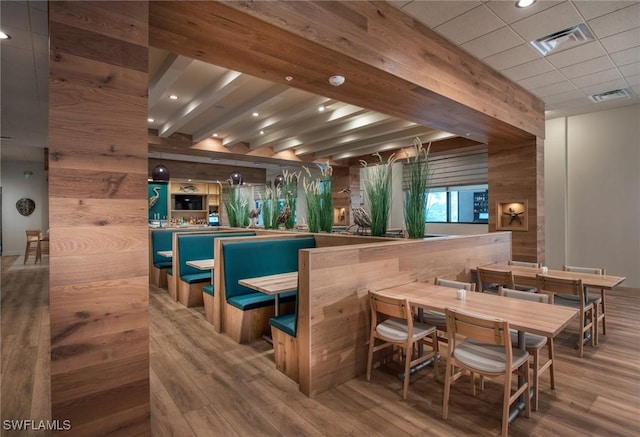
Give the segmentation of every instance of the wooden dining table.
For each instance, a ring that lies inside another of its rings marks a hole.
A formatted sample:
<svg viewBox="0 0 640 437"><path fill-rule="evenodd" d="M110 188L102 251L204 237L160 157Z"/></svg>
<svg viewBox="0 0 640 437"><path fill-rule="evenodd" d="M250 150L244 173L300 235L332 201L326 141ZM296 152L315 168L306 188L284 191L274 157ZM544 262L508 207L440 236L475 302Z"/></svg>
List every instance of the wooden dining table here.
<svg viewBox="0 0 640 437"><path fill-rule="evenodd" d="M457 299L457 289L435 285L431 283L412 282L377 291L379 293L398 298L406 298L412 306L420 309L444 312L446 308L454 309L472 313L485 317L502 319L508 321L510 328L518 330L518 344L513 346L525 349L525 332L553 338L563 331L578 313L578 309L552 305L479 292L467 292L465 299ZM508 419L512 420L525 408L523 400L515 406ZM524 383L523 378L518 377L519 386Z"/></svg>
<svg viewBox="0 0 640 437"><path fill-rule="evenodd" d="M199 270L211 270L211 286L214 282L214 277L213 277L215 265L215 259L203 259L201 260L192 260L186 261L186 264Z"/></svg>
<svg viewBox="0 0 640 437"><path fill-rule="evenodd" d="M285 292L297 290L298 286L298 272L290 272L285 273L249 278L239 280L237 283L265 294L274 295L275 299L275 308L274 312L275 316L279 316L279 295Z"/></svg>
<svg viewBox="0 0 640 437"><path fill-rule="evenodd" d="M552 269L549 269L544 275L569 279L582 279L583 286L607 290L611 290L627 279L622 276L604 275ZM539 268L519 266L498 263L481 266L491 269L504 270L513 272L515 282L520 285L532 286L536 287L536 275L543 274Z"/></svg>

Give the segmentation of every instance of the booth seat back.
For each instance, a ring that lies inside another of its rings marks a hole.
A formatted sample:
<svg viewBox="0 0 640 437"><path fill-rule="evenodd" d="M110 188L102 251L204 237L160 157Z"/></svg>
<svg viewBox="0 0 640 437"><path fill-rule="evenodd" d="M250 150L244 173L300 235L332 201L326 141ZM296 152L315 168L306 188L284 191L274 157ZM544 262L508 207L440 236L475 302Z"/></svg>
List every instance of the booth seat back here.
<svg viewBox="0 0 640 437"><path fill-rule="evenodd" d="M256 293L254 290L238 284L238 280L249 278L298 271L298 251L301 249L316 248L314 237L299 238L258 241L235 242L223 244L222 248L224 259L224 283L226 299L247 294Z"/></svg>
<svg viewBox="0 0 640 437"><path fill-rule="evenodd" d="M157 251L167 251L172 250L172 244L173 234L179 229L172 229L170 230L153 230L151 233L153 265L159 268L166 267L171 267L171 259L158 255Z"/></svg>
<svg viewBox="0 0 640 437"><path fill-rule="evenodd" d="M180 275L182 277L190 275L202 274L203 272L186 264L187 261L203 259L214 259L214 250L213 245L216 238L253 236L256 232L241 232L237 233L225 233L219 234L215 233L187 235L177 235L178 255L178 259Z"/></svg>

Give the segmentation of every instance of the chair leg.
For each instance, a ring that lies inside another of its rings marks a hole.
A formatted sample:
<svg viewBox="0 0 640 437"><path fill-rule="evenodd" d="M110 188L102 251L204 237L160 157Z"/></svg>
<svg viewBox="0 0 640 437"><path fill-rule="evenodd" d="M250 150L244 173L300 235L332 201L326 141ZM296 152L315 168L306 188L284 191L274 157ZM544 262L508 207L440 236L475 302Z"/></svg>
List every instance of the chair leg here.
<svg viewBox="0 0 640 437"><path fill-rule="evenodd" d="M372 369L373 351L374 347L375 339L373 335L371 335L370 338L369 342L368 357L367 363L366 380L370 382Z"/></svg>
<svg viewBox="0 0 640 437"><path fill-rule="evenodd" d="M592 346L594 346L598 345L598 338L599 332L598 328L599 322L598 305L596 304L595 303L592 310L594 322L593 329L594 334L592 336Z"/></svg>
<svg viewBox="0 0 640 437"><path fill-rule="evenodd" d="M433 356L434 370L434 379L435 381L439 381L438 371L439 369L438 364L439 358L438 353L439 355L439 351L438 336L437 331L434 331L432 335L432 342L433 350L434 358Z"/></svg>
<svg viewBox="0 0 640 437"><path fill-rule="evenodd" d="M550 375L550 386L552 390L555 389L555 374L554 365L555 361L554 352L553 338L548 338L548 352L549 358L551 362L549 369Z"/></svg>
<svg viewBox="0 0 640 437"><path fill-rule="evenodd" d="M26 264L27 260L28 260L30 244L31 243L27 242L26 245L25 251L23 264Z"/></svg>
<svg viewBox="0 0 640 437"><path fill-rule="evenodd" d="M525 392L525 417L530 418L531 416L531 398L529 394L529 390L531 387L530 373L529 370L528 363L525 363L522 368L524 372L525 382L526 387L527 385L527 389Z"/></svg>
<svg viewBox="0 0 640 437"><path fill-rule="evenodd" d="M584 326L585 322L585 312L581 312L579 319L580 327L579 331L578 346L578 354L581 359L583 356L583 352L584 336L585 330Z"/></svg>
<svg viewBox="0 0 640 437"><path fill-rule="evenodd" d="M533 401L533 410L538 412L538 402L539 380L539 372L540 350L536 348L531 355L533 359L533 386L534 390Z"/></svg>
<svg viewBox="0 0 640 437"><path fill-rule="evenodd" d="M501 435L504 437L508 437L508 422L510 406L511 392L511 373L508 369L505 375L503 394L502 412L501 427ZM526 364L528 367L528 361Z"/></svg>
<svg viewBox="0 0 640 437"><path fill-rule="evenodd" d="M601 293L601 300L602 320L602 334L606 336L606 320L605 299L605 290L601 290L600 295Z"/></svg>
<svg viewBox="0 0 640 437"><path fill-rule="evenodd" d="M452 367L450 363L448 358L445 368L445 377L444 390L443 401L442 416L443 420L447 420L448 414L448 405L450 394Z"/></svg>
<svg viewBox="0 0 640 437"><path fill-rule="evenodd" d="M405 349L405 361L403 380L403 388L402 399L405 400L407 399L409 385L410 379L410 375L412 356L412 346L410 350L410 348Z"/></svg>

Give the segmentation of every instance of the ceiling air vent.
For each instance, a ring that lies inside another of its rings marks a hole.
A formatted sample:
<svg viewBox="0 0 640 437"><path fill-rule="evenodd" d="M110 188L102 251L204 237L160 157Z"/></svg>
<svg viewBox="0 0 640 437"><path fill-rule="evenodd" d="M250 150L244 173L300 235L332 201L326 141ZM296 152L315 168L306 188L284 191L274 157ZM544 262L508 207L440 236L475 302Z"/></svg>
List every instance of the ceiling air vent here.
<svg viewBox="0 0 640 437"><path fill-rule="evenodd" d="M630 98L629 92L625 89L618 89L602 93L589 96L592 101L597 103L624 98Z"/></svg>
<svg viewBox="0 0 640 437"><path fill-rule="evenodd" d="M552 52L556 52L580 45L594 40L595 39L585 24L583 23L571 27L541 38L530 42L533 47L544 56L546 56Z"/></svg>

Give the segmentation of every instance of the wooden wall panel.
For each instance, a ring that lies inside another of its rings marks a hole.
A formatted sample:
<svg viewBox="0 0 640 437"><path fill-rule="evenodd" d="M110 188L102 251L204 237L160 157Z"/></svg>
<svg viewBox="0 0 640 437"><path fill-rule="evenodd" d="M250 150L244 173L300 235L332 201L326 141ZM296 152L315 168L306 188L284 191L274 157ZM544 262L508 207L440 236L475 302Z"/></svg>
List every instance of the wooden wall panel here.
<svg viewBox="0 0 640 437"><path fill-rule="evenodd" d="M513 258L518 260L544 263L544 228L543 217L544 191L543 182L544 174L543 151L543 140L534 140L509 147L489 144L489 231L495 231L497 223L496 203L523 200L528 200L528 231L513 231Z"/></svg>
<svg viewBox="0 0 640 437"><path fill-rule="evenodd" d="M385 2L229 2L153 2L150 8L150 35L153 46L326 96L460 135L483 143L490 142L520 141L530 136L544 136L544 118L542 101ZM337 67L348 80L338 89L328 84L327 78L336 73ZM295 80L290 84L283 78L289 74ZM201 32L208 28L215 28L216 32Z"/></svg>
<svg viewBox="0 0 640 437"><path fill-rule="evenodd" d="M432 281L436 276L466 281L470 279L470 269L480 265L495 262L505 262L511 257L511 234L501 232L482 235L414 240L399 240L361 245L308 250L302 250L300 255L299 314L298 335L300 359L300 390L308 396L313 396L364 373L366 365L367 347L369 328L369 310L366 296L369 289L379 289L416 280L421 281Z"/></svg>
<svg viewBox="0 0 640 437"><path fill-rule="evenodd" d="M51 367L51 406L53 419L70 420L74 435L148 435L150 431L148 304L147 155L148 5L145 1L133 2L51 2L49 11L50 29L50 123L49 127L50 271Z"/></svg>

